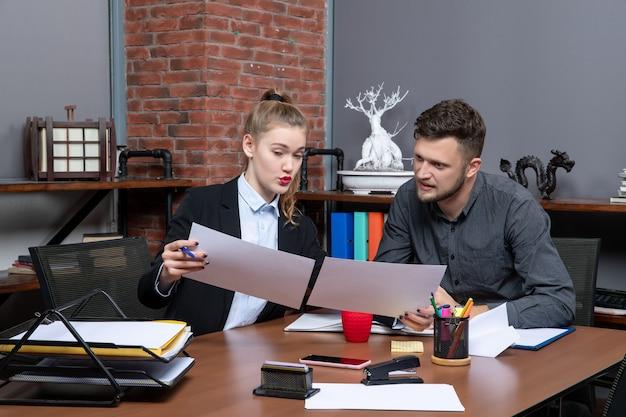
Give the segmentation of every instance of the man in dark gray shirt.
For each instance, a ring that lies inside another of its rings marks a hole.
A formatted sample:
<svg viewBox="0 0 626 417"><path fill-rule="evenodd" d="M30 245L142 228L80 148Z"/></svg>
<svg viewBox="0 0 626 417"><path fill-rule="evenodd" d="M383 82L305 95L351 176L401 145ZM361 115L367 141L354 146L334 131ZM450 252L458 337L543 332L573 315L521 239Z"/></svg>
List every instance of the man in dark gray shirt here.
<svg viewBox="0 0 626 417"><path fill-rule="evenodd" d="M572 281L551 240L549 218L527 189L508 178L480 172L482 149L486 130L481 115L462 100L446 100L421 113L415 124L414 178L400 187L391 207L377 255L376 261L400 263L443 264L449 265L435 296L437 304L463 305L470 296L474 299L473 316L506 302L510 325L519 328L568 326L574 319L575 297ZM420 331L431 324L433 308L425 306L414 312L407 312L401 322Z"/></svg>

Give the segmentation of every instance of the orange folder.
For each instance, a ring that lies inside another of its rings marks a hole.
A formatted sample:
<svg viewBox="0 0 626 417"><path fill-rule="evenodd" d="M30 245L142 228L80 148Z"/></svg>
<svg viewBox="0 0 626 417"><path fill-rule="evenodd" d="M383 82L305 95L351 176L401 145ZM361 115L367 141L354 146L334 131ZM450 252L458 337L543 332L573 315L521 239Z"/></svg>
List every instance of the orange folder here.
<svg viewBox="0 0 626 417"><path fill-rule="evenodd" d="M371 261L375 258L379 245L381 238L382 240L384 221L384 213L380 212L368 212L368 229L369 233L368 244L368 260Z"/></svg>

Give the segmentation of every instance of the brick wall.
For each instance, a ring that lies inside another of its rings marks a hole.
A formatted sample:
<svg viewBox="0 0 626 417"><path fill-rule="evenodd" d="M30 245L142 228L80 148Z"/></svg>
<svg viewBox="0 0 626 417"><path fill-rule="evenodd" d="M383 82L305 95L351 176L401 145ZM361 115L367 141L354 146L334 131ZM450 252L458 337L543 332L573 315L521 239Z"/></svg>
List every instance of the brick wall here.
<svg viewBox="0 0 626 417"><path fill-rule="evenodd" d="M267 88L277 88L290 94L310 120L309 146L324 147L324 121L326 0L240 0L220 1L126 0L125 24L126 40L128 115L128 144L131 149L147 149L164 148L172 151L175 177L193 179L196 185L220 183L240 174L244 158L240 145L241 131L246 114ZM131 193L129 205L129 235L146 235L154 251L164 237L163 200L161 193L152 192ZM162 167L154 161L133 159L129 164L129 176L162 176ZM323 171L320 158L313 158L309 163L310 189L323 189Z"/></svg>

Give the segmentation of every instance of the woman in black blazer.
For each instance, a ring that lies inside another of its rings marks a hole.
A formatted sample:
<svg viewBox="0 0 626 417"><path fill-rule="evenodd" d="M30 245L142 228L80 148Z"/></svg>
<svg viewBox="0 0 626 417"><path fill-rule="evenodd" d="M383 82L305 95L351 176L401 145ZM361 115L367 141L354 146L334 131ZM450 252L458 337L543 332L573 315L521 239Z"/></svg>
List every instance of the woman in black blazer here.
<svg viewBox="0 0 626 417"><path fill-rule="evenodd" d="M242 239L242 224L244 240L315 259L314 278L325 255L319 244L314 223L295 208L295 195L299 181L299 172L306 142L307 122L300 110L291 103L288 97L281 95L270 89L255 106L246 121L242 143L247 162L243 175L224 184L193 188L189 190L173 218L162 250L156 257L149 272L141 278L137 294L142 303L153 308L167 307L166 317L187 321L195 335L277 318L284 314L286 307L221 288L184 278L185 274L203 269L206 261L206 255L197 249L198 242L188 239L192 221ZM255 227L262 223L277 226L276 234L255 233ZM192 249L195 258L184 253L182 247ZM234 302L237 306L231 311Z"/></svg>

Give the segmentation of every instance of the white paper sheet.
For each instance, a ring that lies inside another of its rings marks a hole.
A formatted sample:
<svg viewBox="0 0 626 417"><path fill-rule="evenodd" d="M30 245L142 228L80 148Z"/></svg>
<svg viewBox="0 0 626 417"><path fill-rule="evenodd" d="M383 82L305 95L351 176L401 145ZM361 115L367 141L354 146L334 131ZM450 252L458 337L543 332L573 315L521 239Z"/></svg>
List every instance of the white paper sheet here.
<svg viewBox="0 0 626 417"><path fill-rule="evenodd" d="M187 327L185 323L173 323L154 321L69 321L86 343L110 343L123 346L143 346L150 349L160 349ZM32 341L75 342L76 340L62 322L56 321L50 324L42 324L35 329L28 340ZM13 340L19 339L25 335L25 331L11 338Z"/></svg>
<svg viewBox="0 0 626 417"><path fill-rule="evenodd" d="M495 357L518 340L519 336L517 332L513 327L509 325L506 303L497 307L475 317L470 320L469 349L469 355L476 356Z"/></svg>
<svg viewBox="0 0 626 417"><path fill-rule="evenodd" d="M340 313L305 313L289 325L284 328L284 331L334 332L342 332L343 330ZM415 335L424 336L433 336L433 329L430 328L420 332L407 328L395 330L379 324L373 323L372 325L371 334Z"/></svg>
<svg viewBox="0 0 626 417"><path fill-rule="evenodd" d="M435 291L439 285L446 269L445 265L399 264L380 262L368 262L326 257L307 304L338 310L344 310L366 312L393 317L397 317L407 311L413 311L417 308L429 305L430 293Z"/></svg>
<svg viewBox="0 0 626 417"><path fill-rule="evenodd" d="M313 259L267 248L241 240L198 224L193 223L190 233L190 237L199 242L199 249L207 254L207 258L210 262L203 270L186 275L186 277L222 288L243 293L297 309L301 306L315 262Z"/></svg>
<svg viewBox="0 0 626 417"><path fill-rule="evenodd" d="M423 411L457 411L461 412L465 410L452 385L444 384L403 384L372 386L366 386L362 384L314 383L313 388L320 388L320 392L305 400L305 409L341 409L364 410L400 410Z"/></svg>

